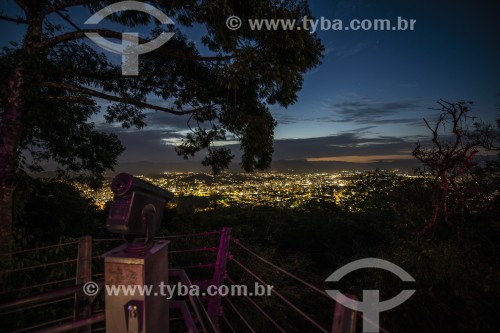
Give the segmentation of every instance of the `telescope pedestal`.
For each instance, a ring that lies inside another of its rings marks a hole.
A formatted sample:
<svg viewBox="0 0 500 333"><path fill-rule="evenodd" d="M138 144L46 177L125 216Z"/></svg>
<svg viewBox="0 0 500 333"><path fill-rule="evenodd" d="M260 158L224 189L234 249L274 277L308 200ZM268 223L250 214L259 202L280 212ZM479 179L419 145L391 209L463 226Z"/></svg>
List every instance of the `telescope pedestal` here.
<svg viewBox="0 0 500 333"><path fill-rule="evenodd" d="M121 333L169 333L169 307L166 295L162 295L167 289L161 290L161 285L168 286L168 247L169 241L157 241L149 248L143 252L138 253L127 251L128 244L124 244L104 254L105 264L105 302L106 332ZM148 288L152 291L147 295Z"/></svg>

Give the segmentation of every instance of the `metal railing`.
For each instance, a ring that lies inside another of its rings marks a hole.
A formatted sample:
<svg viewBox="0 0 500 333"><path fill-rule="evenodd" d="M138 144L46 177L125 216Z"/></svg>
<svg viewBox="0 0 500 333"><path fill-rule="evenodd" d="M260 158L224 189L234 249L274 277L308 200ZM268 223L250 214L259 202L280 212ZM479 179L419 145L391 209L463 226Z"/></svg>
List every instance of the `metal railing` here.
<svg viewBox="0 0 500 333"><path fill-rule="evenodd" d="M50 263L41 264L37 263L32 266L18 267L2 273L7 274L15 274L29 270L53 268L66 263L77 264L75 277L45 282L1 292L2 295L23 292L60 285L75 281L76 285L70 286L26 296L0 304L0 318L14 313L73 300L75 305L72 316L68 316L42 323L31 324L26 327L18 328L10 333L34 332L53 333L77 329L81 332L90 332L91 325L105 321L105 314L103 310L97 313L91 311L92 302L96 297L86 298L82 293L83 283L95 279L101 289L104 284L102 273L91 274L93 260L102 260L100 255L92 256L92 245L122 240L117 238L103 239L87 239L82 238L77 242L71 242L16 252L12 255L24 255L35 252L78 245L78 255L76 259L60 260ZM217 253L217 261L169 269L169 277L179 280L184 285L191 287L195 284L204 288L211 284L221 285L225 280L234 285L235 281L226 268L226 260L234 265L263 285L267 285L263 278L245 264L245 257L262 262L274 272L278 272L330 300L335 308L333 326L328 328L318 322L283 294L273 288L272 294L289 307L297 316L320 332L333 333L355 332L356 316L362 317L362 313L349 312L334 300L323 290L268 260L230 236L230 228L226 228L220 231L167 236L159 239L188 238L220 235L219 243L217 247L204 244L191 249L182 248L169 253L180 255L196 253ZM231 332L239 331L233 320L239 320L242 325L252 332L258 331L252 326L253 321L245 317L246 313L237 307L240 302L234 302L228 297L219 298L218 302L208 298L208 304L204 304L200 298L188 294L187 300L170 300L170 308L180 311L187 331L191 333L213 333L220 332L219 321ZM258 300L248 296L243 296L246 301L279 332L286 332L286 328L279 324L274 316L259 305ZM204 271L209 268L214 270L213 279L197 282L191 282L186 270ZM228 319L227 314L221 310L222 303L236 315ZM229 243L234 244L239 251L236 255L228 251ZM103 328L94 328L96 332L106 330ZM379 327L381 332L389 333L386 329ZM247 256L239 257L244 251ZM101 261L98 265L103 266Z"/></svg>
<svg viewBox="0 0 500 333"><path fill-rule="evenodd" d="M45 275L50 276L53 269L63 265L71 264L77 273L71 277L62 279L31 284L0 291L0 295L4 298L12 298L17 295L29 294L0 304L0 322L4 318L21 313L24 319L24 311L57 305L65 302L74 301L73 314L48 321L34 323L29 320L21 327L11 328L10 333L35 332L62 332L82 328L79 332L90 332L91 325L105 320L105 312L92 313L92 302L95 298L84 295L82 289L85 283L94 280L102 289L104 273L92 273L92 266L97 264L93 261L104 259L101 255L92 256L92 245L100 245L101 249L107 247L100 244L124 240L119 238L93 239L89 236L85 236L76 241L67 242L17 251L10 253L10 256L33 256L32 265L21 266L0 272L3 278L13 276L12 280L16 280L16 275L31 271L39 273L43 270L48 271ZM186 326L194 332L198 331L192 320L186 317L192 308L196 316L196 320L202 326L201 331L205 333L213 333L217 332L202 302L197 297L189 297L190 308L180 301L171 301L172 308L178 308L183 315ZM78 250L76 258L71 258L40 263L40 258L47 258L45 251L57 250L64 255ZM182 249L171 251L172 254L207 253L213 253L218 251L219 247L203 246L192 249ZM220 230L207 232L160 237L156 239L171 239L200 237L220 235ZM170 273L172 277L179 278L184 285L193 285L185 271L180 269L173 269ZM215 267L215 263L187 266L186 269ZM67 286L70 282L77 283L72 286ZM50 286L51 290L47 291L42 291ZM2 331L9 328L3 326ZM97 266L103 266L101 261ZM71 251L67 250L71 246ZM38 291L42 292L32 293Z"/></svg>

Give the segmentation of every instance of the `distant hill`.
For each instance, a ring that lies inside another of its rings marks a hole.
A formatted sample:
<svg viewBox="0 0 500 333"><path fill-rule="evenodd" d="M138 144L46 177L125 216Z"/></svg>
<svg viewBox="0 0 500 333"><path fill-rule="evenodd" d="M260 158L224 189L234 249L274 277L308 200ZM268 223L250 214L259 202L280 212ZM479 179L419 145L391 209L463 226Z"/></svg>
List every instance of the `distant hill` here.
<svg viewBox="0 0 500 333"><path fill-rule="evenodd" d="M272 163L272 170L283 172L287 171L292 172L339 172L343 170L365 170L386 169L390 170L397 169L408 171L412 171L421 164L416 160L398 160L394 162L386 162L382 161L370 163L333 162L311 162L304 160L281 160Z"/></svg>
<svg viewBox="0 0 500 333"><path fill-rule="evenodd" d="M399 169L412 172L420 163L416 160L400 160L393 162L385 162L381 161L372 163L327 162L311 162L304 160L281 160L272 162L271 170L281 172L338 172L344 170L372 170L377 169ZM158 174L164 172L191 172L198 173L202 172L206 173L210 173L210 168L202 166L200 162L192 161L176 163L165 163L142 161L133 163L122 163L115 168L115 172L127 172L135 174L141 173L154 174ZM230 172L243 172L243 170L237 162L230 165Z"/></svg>
<svg viewBox="0 0 500 333"><path fill-rule="evenodd" d="M399 160L392 162L386 162L382 161L371 163L330 162L311 162L304 160L280 160L272 162L270 171L285 172L310 173L322 173L339 172L343 170L358 170L363 171L368 170L383 169L388 170L399 169L403 171L411 172L421 164L416 160ZM121 163L115 167L115 171L111 172L107 172L106 176L110 177L118 173L123 172L134 174L159 175L165 172L179 172L210 173L210 167L205 167L198 161L189 161L174 163L167 163L144 161L139 161L132 163ZM55 166L48 165L44 167L48 170L36 175L40 177L51 177L55 176ZM232 163L229 170L231 172L244 172L238 163Z"/></svg>

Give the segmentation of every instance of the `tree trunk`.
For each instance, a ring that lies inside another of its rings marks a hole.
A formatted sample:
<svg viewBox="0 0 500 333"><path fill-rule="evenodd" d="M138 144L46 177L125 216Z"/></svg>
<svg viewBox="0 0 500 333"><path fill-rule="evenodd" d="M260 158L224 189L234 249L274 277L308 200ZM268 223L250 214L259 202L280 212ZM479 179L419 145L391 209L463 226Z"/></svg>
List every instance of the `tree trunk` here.
<svg viewBox="0 0 500 333"><path fill-rule="evenodd" d="M34 55L37 51L35 45L40 42L42 33L42 27L43 17L34 15L30 12L24 12L28 20L28 26L22 47L16 57L16 60L8 80L7 85L8 96L0 125L0 253L3 257L0 264L0 269L11 266L12 238L13 206L13 197L16 186L17 160L18 151L23 129L22 124L22 114L23 92L25 61L35 57Z"/></svg>
<svg viewBox="0 0 500 333"><path fill-rule="evenodd" d="M0 256L1 254L0 263L0 271L3 271L10 268L11 259L12 237L12 207L13 199L12 201L14 186L8 186L2 181L0 193ZM2 274L0 273L0 281L2 281Z"/></svg>
<svg viewBox="0 0 500 333"><path fill-rule="evenodd" d="M12 222L13 196L15 188L15 184L17 152L22 130L21 119L21 113L22 71L22 63L19 59L10 77L8 83L8 97L6 106L0 126L0 228L0 253L3 257L0 263L0 270L4 270L10 266L10 256L12 245Z"/></svg>

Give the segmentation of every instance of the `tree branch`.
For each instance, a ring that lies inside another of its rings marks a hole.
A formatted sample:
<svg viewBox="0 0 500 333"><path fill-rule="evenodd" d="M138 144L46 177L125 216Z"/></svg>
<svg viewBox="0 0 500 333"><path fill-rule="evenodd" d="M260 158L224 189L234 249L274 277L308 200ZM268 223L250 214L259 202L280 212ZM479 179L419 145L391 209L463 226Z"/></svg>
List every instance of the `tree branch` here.
<svg viewBox="0 0 500 333"><path fill-rule="evenodd" d="M76 30L78 31L81 30L74 22L70 20L70 18L66 15L63 14L59 11L55 11L55 13L69 24Z"/></svg>
<svg viewBox="0 0 500 333"><path fill-rule="evenodd" d="M90 98L81 96L48 96L48 98L52 100L59 101L74 103L82 104L86 105L95 106L96 104L94 100Z"/></svg>
<svg viewBox="0 0 500 333"><path fill-rule="evenodd" d="M439 141L438 134L439 127L442 121L443 121L443 117L441 115L439 120L438 120L434 129L430 126L428 122L425 118L423 119L427 127L432 133L433 138L432 140L436 145L441 153L442 153L442 146Z"/></svg>
<svg viewBox="0 0 500 333"><path fill-rule="evenodd" d="M0 13L0 20L2 20L16 23L17 24L28 24L28 21L24 19L18 18L13 18L8 16L2 15Z"/></svg>
<svg viewBox="0 0 500 333"><path fill-rule="evenodd" d="M46 81L48 82L44 82L44 86L59 89L71 91L111 101L130 104L140 108L144 108L152 110L160 111L175 115L189 115L194 113L203 111L207 108L213 107L215 105L209 105L194 109L183 111L178 111L171 108L168 108L139 101L132 98L116 96L111 95L91 89L79 86L75 86L65 83L61 83L50 81Z"/></svg>
<svg viewBox="0 0 500 333"><path fill-rule="evenodd" d="M28 17L31 12L28 6L24 1L20 0L15 0L15 2L24 12L27 17Z"/></svg>
<svg viewBox="0 0 500 333"><path fill-rule="evenodd" d="M103 37L122 39L122 33L116 31L105 29L90 29L82 30L84 29L76 31L62 34L41 42L36 45L36 47L41 49L51 47L60 43L86 38L88 37L84 33L97 33ZM204 61L208 62L217 61L223 61L232 59L238 57L238 55L218 56L201 56L183 53L178 51L168 50L164 48L161 48L157 51L170 56L180 58L189 59L197 61ZM139 43L142 45L150 41L139 37Z"/></svg>
<svg viewBox="0 0 500 333"><path fill-rule="evenodd" d="M60 1L60 2L46 8L45 12L44 10L44 15L50 14L50 13L70 7L82 5L87 4L89 4L93 2L92 0L67 0L65 1ZM97 0L94 1L97 2Z"/></svg>

